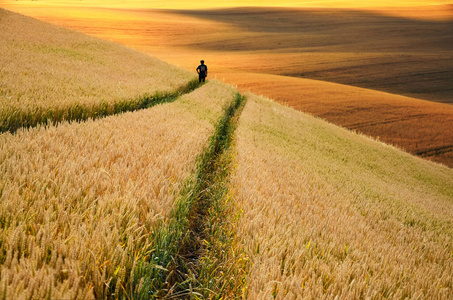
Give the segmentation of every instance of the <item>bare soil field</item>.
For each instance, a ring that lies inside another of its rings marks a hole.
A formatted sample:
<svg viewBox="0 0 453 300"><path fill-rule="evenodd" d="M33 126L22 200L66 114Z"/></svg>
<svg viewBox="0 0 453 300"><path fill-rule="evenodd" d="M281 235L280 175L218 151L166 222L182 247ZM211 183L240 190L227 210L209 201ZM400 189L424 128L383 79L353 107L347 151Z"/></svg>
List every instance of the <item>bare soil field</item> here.
<svg viewBox="0 0 453 300"><path fill-rule="evenodd" d="M251 8L208 10L177 10L121 9L45 6L6 6L6 7L46 21L130 46L193 72L200 58L205 59L210 68L209 76L235 84L243 91L248 90L271 98L339 125L365 133L427 158L453 166L453 140L451 132L453 115L451 105L440 105L419 99L448 103L453 101L453 29L451 5L404 8L344 9L312 8L297 9L283 8ZM334 82L342 85L330 85L306 79L313 79ZM353 86L388 92L383 93L354 88ZM387 93L403 95L407 98L396 96Z"/></svg>
<svg viewBox="0 0 453 300"><path fill-rule="evenodd" d="M209 11L178 11L177 13L226 24L235 28L236 36L219 39L194 39L189 46L210 50L232 52L253 51L253 55L235 55L227 62L235 69L254 72L283 75L321 80L374 89L425 99L449 103L453 98L453 90L451 85L453 76L453 38L452 34L453 22L446 20L419 20L374 13L369 11L334 9L240 8L236 9Z"/></svg>

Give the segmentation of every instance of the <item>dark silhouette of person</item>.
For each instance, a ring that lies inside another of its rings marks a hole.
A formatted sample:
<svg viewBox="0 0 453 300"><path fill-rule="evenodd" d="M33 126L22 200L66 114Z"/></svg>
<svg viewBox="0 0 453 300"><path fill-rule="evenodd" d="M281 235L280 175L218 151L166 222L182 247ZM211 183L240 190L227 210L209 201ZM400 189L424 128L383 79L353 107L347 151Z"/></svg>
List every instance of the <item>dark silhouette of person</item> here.
<svg viewBox="0 0 453 300"><path fill-rule="evenodd" d="M206 65L204 64L204 60L201 60L200 63L201 63L197 68L196 70L199 75L199 82L203 81L204 83L206 78L208 73L208 69Z"/></svg>

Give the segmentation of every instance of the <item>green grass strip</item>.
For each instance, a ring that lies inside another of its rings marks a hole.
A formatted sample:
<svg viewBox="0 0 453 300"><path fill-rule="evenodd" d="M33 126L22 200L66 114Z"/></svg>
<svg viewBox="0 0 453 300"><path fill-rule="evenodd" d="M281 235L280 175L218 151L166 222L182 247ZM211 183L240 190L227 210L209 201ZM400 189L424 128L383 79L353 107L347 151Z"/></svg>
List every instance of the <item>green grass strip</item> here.
<svg viewBox="0 0 453 300"><path fill-rule="evenodd" d="M150 238L149 250L138 258L132 269L112 279L109 285L108 297L118 299L158 299L162 297L180 299L209 299L235 298L243 288L246 268L246 259L234 251L233 242L234 232L232 224L233 220L228 217L229 211L228 182L233 157L232 144L237 121L246 99L238 93L218 123L208 146L198 158L197 170L194 176L186 183L168 222L157 226Z"/></svg>
<svg viewBox="0 0 453 300"><path fill-rule="evenodd" d="M151 95L145 94L136 99L123 100L111 103L103 102L93 105L89 105L75 104L69 107L57 109L53 108L41 108L34 111L28 111L12 110L3 114L7 117L0 121L0 133L7 132L13 133L22 128L26 128L35 127L42 124L56 124L65 121L84 121L90 119L97 119L116 114L148 108L158 104L169 102L173 101L182 95L188 93L201 86L196 78L175 91L165 93L157 92Z"/></svg>
<svg viewBox="0 0 453 300"><path fill-rule="evenodd" d="M223 133L219 144L220 150L214 159L210 159L204 169L200 170L201 182L207 182L199 187L200 196L193 207L191 216L195 237L198 241L202 254L197 259L197 263L193 272L197 276L192 278L195 289L202 297L195 295L193 299L242 299L246 291L246 277L249 267L248 259L235 243L236 231L236 225L240 215L236 209L235 204L229 192L230 180L230 175L233 168L233 163L236 152L234 145L234 133L238 123L240 115L245 104L245 97L241 103L236 102L235 107L236 111L233 115L229 112L229 121L218 130Z"/></svg>

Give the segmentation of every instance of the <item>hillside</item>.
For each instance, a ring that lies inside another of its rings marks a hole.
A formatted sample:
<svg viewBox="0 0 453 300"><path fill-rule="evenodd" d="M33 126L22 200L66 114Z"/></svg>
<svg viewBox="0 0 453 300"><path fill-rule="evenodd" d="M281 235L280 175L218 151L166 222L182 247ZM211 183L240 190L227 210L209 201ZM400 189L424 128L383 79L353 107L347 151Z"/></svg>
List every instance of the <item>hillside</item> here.
<svg viewBox="0 0 453 300"><path fill-rule="evenodd" d="M211 64L212 74L220 77L223 72L247 72L280 75L333 82L383 91L421 99L450 103L453 98L453 92L450 87L453 74L453 40L451 36L451 5L436 5L410 8L393 7L385 9L367 8L362 9L245 7L223 9L181 10L131 9L126 7L113 9L94 7L55 6L51 4L24 6L6 3L6 7L40 19L130 46L192 71L194 62L201 56Z"/></svg>
<svg viewBox="0 0 453 300"><path fill-rule="evenodd" d="M416 155L453 167L453 110L453 106L448 104L431 102L377 91L321 81L266 74L246 73L224 73L225 80L236 85L241 92L250 91L267 97L296 109L322 118L332 123L376 138L389 144L394 145Z"/></svg>
<svg viewBox="0 0 453 300"><path fill-rule="evenodd" d="M223 298L227 299L384 298L403 298L450 299L453 295L453 225L453 169L411 155L398 149L251 93L239 95L234 87L214 79L164 101L139 110L82 120L72 120L21 128L0 134L0 297L8 299L94 299ZM52 26L6 11L11 24L32 24L8 28L12 36L19 36L22 31L61 30ZM137 94L165 90L160 73L146 79L152 88L137 89ZM11 43L11 64L21 66L15 59L30 54L29 48ZM104 72L96 74L100 83L119 67L99 57ZM67 97L77 97L79 88L87 82L67 81ZM46 87L31 81L30 96L52 94ZM53 51L46 58L71 65L72 58ZM36 60L34 68L29 70L29 78L47 66L47 60ZM11 88L20 83L20 77L4 76ZM134 57L133 51L109 42L112 51L125 51ZM138 54L145 64L161 64L157 59ZM64 29L57 40L71 39L73 33ZM48 34L39 45L51 45L56 41ZM115 96L116 86L106 84L104 92ZM84 50L78 44L65 45L67 51ZM54 102L39 102L48 111L54 109ZM188 73L175 67L176 80ZM93 102L103 97L93 90ZM95 44L104 42L90 38Z"/></svg>
<svg viewBox="0 0 453 300"><path fill-rule="evenodd" d="M184 68L192 72L200 56L206 60L210 69L210 76L238 86L243 91L251 91L271 98L334 123L380 139L425 158L453 167L452 128L453 109L449 106L419 100L426 99L449 103L452 98L451 91L452 65L451 6L439 5L416 7L368 8L359 9L281 8L242 8L215 10L162 10L86 7L19 5L10 3L11 8L50 22L127 45ZM325 80L343 84L337 85L319 82ZM406 98L391 93L406 95Z"/></svg>
<svg viewBox="0 0 453 300"><path fill-rule="evenodd" d="M238 224L238 236L252 266L246 280L249 299L264 299L272 296L276 299L317 299L398 298L449 299L452 295L452 256L453 170L412 156L385 144L354 133L249 93L247 104L242 114L237 132L237 167L233 181L234 197L242 216Z"/></svg>
<svg viewBox="0 0 453 300"><path fill-rule="evenodd" d="M196 77L192 74L156 59L109 42L93 38L83 34L46 24L24 16L20 17L0 8L0 50L3 54L0 58L0 132L9 130L13 131L22 126L34 126L41 123L75 119L85 119L133 109L178 92L187 89L188 83Z"/></svg>

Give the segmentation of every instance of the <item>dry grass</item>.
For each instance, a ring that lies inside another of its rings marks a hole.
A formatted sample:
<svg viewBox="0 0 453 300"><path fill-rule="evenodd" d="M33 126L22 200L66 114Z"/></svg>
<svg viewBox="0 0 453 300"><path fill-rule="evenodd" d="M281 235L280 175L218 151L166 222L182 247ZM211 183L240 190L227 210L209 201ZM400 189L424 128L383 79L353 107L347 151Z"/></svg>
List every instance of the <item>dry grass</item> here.
<svg viewBox="0 0 453 300"><path fill-rule="evenodd" d="M106 109L118 103L135 100L145 95L172 92L186 85L194 76L189 73L151 57L133 51L124 47L60 28L0 9L0 50L3 54L0 58L0 128L5 128L14 123L34 124L34 120L42 117L50 119L72 119L64 116L84 108L88 110ZM89 115L96 116L96 110Z"/></svg>
<svg viewBox="0 0 453 300"><path fill-rule="evenodd" d="M127 289L129 282L121 281L133 273L134 261L146 258L152 246L149 236L156 221L166 219L183 181L194 171L196 157L207 143L208 138L214 131L214 125L223 112L223 106L233 98L234 89L212 80L201 88L171 104L160 105L151 109L79 124L63 124L57 127L39 128L0 136L0 196L0 252L1 274L0 293L8 299L41 299L47 297L54 299L105 297L107 290ZM116 278L116 287L108 287L112 278Z"/></svg>
<svg viewBox="0 0 453 300"><path fill-rule="evenodd" d="M321 299L396 298L451 299L453 292L452 222L453 202L453 170L416 158L393 148L250 94L237 131L237 169L233 182L238 205L243 212L238 231L239 238L253 265L247 281L249 299Z"/></svg>

